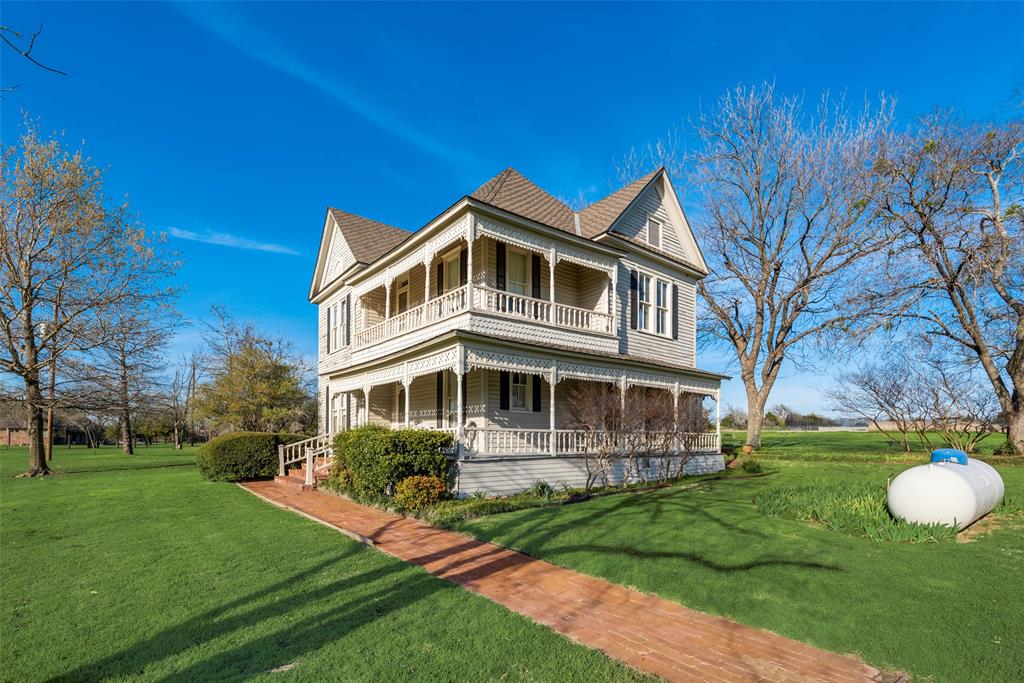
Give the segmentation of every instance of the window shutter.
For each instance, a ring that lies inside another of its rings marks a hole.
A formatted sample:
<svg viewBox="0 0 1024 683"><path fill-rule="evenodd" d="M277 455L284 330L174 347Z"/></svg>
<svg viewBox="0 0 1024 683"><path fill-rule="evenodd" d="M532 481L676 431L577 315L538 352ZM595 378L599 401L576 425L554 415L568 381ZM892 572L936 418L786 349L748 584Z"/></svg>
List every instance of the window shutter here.
<svg viewBox="0 0 1024 683"><path fill-rule="evenodd" d="M496 242L496 288L503 291L506 290L506 247L504 243Z"/></svg>
<svg viewBox="0 0 1024 683"><path fill-rule="evenodd" d="M344 423L344 427L347 432L351 428L351 411L350 398L349 394L345 394L343 401Z"/></svg>
<svg viewBox="0 0 1024 683"><path fill-rule="evenodd" d="M439 297L444 291L444 264L443 261L437 264L436 271L435 296Z"/></svg>
<svg viewBox="0 0 1024 683"><path fill-rule="evenodd" d="M467 282L468 256L468 250L464 247L460 252L459 258L460 270L460 286L464 286Z"/></svg>
<svg viewBox="0 0 1024 683"><path fill-rule="evenodd" d="M542 397L541 377L533 374L532 379L532 412L541 412L541 395Z"/></svg>
<svg viewBox="0 0 1024 683"><path fill-rule="evenodd" d="M638 289L638 272L635 270L630 270L630 328L636 330L637 328Z"/></svg>
<svg viewBox="0 0 1024 683"><path fill-rule="evenodd" d="M500 397L499 406L501 410L509 410L510 376L508 371L499 371L499 389Z"/></svg>
<svg viewBox="0 0 1024 683"><path fill-rule="evenodd" d="M441 428L444 426L443 414L444 410L444 390L443 371L441 371L436 373L436 427Z"/></svg>
<svg viewBox="0 0 1024 683"><path fill-rule="evenodd" d="M321 354L325 354L330 353L330 347L329 343L330 333L330 321L329 306L321 303L319 312L320 318L320 328L321 332L320 345L320 350Z"/></svg>
<svg viewBox="0 0 1024 683"><path fill-rule="evenodd" d="M536 298L540 298L541 294L541 260L539 255L533 253L531 260L532 293L532 297Z"/></svg>
<svg viewBox="0 0 1024 683"><path fill-rule="evenodd" d="M672 288L671 313L672 335L673 340L678 340L679 327L678 323L679 319L678 288L677 284L673 283Z"/></svg>

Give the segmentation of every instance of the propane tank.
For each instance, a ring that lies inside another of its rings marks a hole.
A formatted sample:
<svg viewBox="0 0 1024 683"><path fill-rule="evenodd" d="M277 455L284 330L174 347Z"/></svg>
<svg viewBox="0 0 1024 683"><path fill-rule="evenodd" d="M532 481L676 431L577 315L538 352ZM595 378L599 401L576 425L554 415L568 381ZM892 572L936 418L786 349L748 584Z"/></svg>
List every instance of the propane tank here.
<svg viewBox="0 0 1024 683"><path fill-rule="evenodd" d="M899 474L890 484L888 490L888 506L894 516L909 522L936 523L963 529L992 510L1004 497L1004 484L998 472L985 462L967 457L966 453L953 449L939 449L933 453L932 463L913 467Z"/></svg>

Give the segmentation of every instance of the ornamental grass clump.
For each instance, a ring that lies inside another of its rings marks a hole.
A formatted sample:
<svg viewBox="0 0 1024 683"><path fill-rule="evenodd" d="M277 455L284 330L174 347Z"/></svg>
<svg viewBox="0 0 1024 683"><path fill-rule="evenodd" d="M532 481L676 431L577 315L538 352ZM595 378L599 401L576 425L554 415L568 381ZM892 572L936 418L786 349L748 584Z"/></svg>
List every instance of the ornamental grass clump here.
<svg viewBox="0 0 1024 683"><path fill-rule="evenodd" d="M759 511L772 517L793 519L821 526L829 531L878 541L904 543L940 542L956 539L956 530L943 525L911 523L893 518L888 509L885 485L862 482L825 481L820 483L790 486L777 486L758 493L753 500Z"/></svg>

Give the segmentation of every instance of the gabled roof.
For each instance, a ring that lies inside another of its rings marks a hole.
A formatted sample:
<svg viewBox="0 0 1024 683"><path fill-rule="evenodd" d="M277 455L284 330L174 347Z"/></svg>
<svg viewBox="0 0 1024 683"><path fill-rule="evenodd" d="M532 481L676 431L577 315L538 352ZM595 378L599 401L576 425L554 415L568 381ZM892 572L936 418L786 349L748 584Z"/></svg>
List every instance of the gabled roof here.
<svg viewBox="0 0 1024 683"><path fill-rule="evenodd" d="M572 209L564 203L529 180L515 169L508 167L469 195L469 197L529 219L576 235L575 215Z"/></svg>
<svg viewBox="0 0 1024 683"><path fill-rule="evenodd" d="M372 263L406 239L413 233L396 227L333 208L328 208L332 215L356 261L363 264Z"/></svg>
<svg viewBox="0 0 1024 683"><path fill-rule="evenodd" d="M581 234L585 237L592 238L607 232L612 225L649 183L665 169L659 168L616 191L582 210L579 214Z"/></svg>

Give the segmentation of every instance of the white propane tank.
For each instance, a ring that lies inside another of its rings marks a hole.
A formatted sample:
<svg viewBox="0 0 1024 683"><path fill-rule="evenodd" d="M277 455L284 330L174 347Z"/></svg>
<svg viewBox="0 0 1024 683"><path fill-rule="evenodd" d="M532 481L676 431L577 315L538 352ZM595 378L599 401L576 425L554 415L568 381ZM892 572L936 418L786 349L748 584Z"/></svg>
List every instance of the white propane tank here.
<svg viewBox="0 0 1024 683"><path fill-rule="evenodd" d="M894 516L909 522L936 523L963 529L992 510L1004 496L1004 484L998 472L987 463L974 459L965 458L966 464L954 462L936 462L911 468L898 475L890 484L888 490L888 506Z"/></svg>

